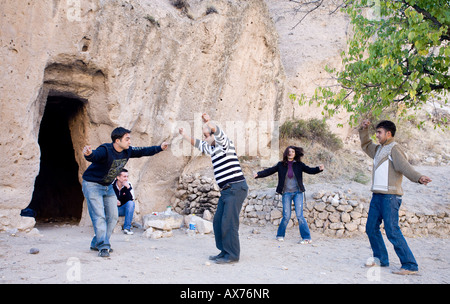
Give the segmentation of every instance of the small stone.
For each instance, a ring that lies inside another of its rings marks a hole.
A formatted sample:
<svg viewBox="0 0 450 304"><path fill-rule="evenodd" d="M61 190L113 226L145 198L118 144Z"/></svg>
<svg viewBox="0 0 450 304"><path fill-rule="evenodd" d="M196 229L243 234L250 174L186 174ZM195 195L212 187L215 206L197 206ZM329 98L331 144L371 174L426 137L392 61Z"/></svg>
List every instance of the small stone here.
<svg viewBox="0 0 450 304"><path fill-rule="evenodd" d="M356 231L358 229L358 225L356 223L352 222L348 223L346 223L345 226L346 229L351 232Z"/></svg>
<svg viewBox="0 0 450 304"><path fill-rule="evenodd" d="M341 221L345 223L346 223L350 222L351 218L351 216L347 213L343 212L341 215Z"/></svg>
<svg viewBox="0 0 450 304"><path fill-rule="evenodd" d="M282 217L282 212L277 209L273 209L270 214L272 220L277 219Z"/></svg>
<svg viewBox="0 0 450 304"><path fill-rule="evenodd" d="M29 251L30 254L38 254L40 252L38 248L31 248Z"/></svg>
<svg viewBox="0 0 450 304"><path fill-rule="evenodd" d="M320 203L315 204L314 208L318 211L321 212L325 210L326 206L327 205L323 202L318 202Z"/></svg>
<svg viewBox="0 0 450 304"><path fill-rule="evenodd" d="M312 194L312 198L315 199L320 199L324 196L324 192L320 191L318 192L316 192Z"/></svg>

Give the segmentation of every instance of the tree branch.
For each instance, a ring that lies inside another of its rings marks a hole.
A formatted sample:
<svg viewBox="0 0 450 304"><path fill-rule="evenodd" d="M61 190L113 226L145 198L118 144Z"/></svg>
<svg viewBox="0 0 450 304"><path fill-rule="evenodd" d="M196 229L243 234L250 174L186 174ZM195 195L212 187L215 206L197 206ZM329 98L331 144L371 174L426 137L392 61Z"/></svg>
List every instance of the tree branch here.
<svg viewBox="0 0 450 304"><path fill-rule="evenodd" d="M403 3L408 6L411 7L419 13L423 15L425 19L430 20L433 24L439 28L440 28L445 25L441 23L438 19L431 15L431 13L430 13L424 9L418 6L417 4L411 5L405 0L403 0ZM441 41L444 40L450 41L450 26L446 25L448 26L447 31L446 33L441 36Z"/></svg>

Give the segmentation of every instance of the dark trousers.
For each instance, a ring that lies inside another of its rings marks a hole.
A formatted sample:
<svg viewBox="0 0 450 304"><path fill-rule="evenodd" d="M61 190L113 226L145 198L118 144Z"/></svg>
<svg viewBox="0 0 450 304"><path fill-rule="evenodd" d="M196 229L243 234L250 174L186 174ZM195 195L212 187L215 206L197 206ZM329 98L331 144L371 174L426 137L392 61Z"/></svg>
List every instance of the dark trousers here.
<svg viewBox="0 0 450 304"><path fill-rule="evenodd" d="M213 227L215 236L216 246L226 258L233 260L239 260L240 255L239 228L239 216L243 203L247 196L248 192L248 187L246 181L230 184L230 187L221 191L221 196L218 202L217 210L214 216L213 223Z"/></svg>

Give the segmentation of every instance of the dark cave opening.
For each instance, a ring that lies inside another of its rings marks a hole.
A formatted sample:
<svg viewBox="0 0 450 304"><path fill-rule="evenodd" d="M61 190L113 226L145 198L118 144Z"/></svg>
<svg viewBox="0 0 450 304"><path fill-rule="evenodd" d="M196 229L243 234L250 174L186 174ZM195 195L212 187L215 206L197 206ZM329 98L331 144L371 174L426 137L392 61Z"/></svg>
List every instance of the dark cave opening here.
<svg viewBox="0 0 450 304"><path fill-rule="evenodd" d="M79 168L75 158L74 148L69 127L70 120L80 114L84 104L80 99L57 96L49 96L46 105L43 117L40 126L38 142L40 147L41 154L39 175L36 178L31 202L27 208L22 211L23 215L34 216L37 222L64 221L75 221L79 222L81 218L84 197L82 191L81 185L78 178L78 172Z"/></svg>

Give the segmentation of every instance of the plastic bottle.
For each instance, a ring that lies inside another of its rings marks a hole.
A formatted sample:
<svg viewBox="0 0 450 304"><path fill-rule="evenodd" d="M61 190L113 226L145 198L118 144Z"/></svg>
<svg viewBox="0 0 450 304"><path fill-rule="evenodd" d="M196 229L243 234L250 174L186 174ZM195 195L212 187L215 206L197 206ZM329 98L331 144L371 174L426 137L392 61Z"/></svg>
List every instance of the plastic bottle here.
<svg viewBox="0 0 450 304"><path fill-rule="evenodd" d="M171 215L172 212L171 207L172 206L167 206L166 211L163 213L166 215Z"/></svg>
<svg viewBox="0 0 450 304"><path fill-rule="evenodd" d="M193 219L193 217L196 215L193 215L190 220L189 225L187 232L189 236L194 236L196 233L196 225Z"/></svg>

